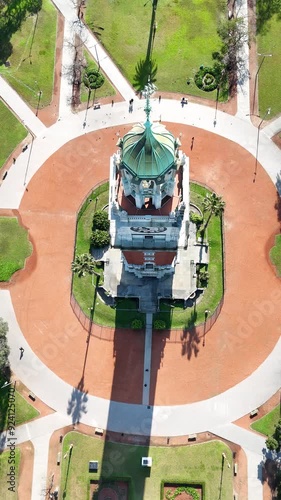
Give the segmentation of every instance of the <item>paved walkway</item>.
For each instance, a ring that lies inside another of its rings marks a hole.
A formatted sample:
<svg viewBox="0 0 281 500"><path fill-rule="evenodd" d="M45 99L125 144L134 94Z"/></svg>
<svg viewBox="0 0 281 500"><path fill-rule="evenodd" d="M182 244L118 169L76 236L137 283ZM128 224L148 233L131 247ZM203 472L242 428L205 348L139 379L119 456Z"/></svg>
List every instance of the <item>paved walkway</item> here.
<svg viewBox="0 0 281 500"><path fill-rule="evenodd" d="M1 314L10 324L11 365L17 376L42 400L55 409L56 413L17 428L18 443L31 439L35 447L35 455L32 492L32 499L39 499L46 481L48 441L53 431L68 424L79 415L80 421L93 426L105 427L120 432L144 433L149 426L152 435L175 435L201 432L207 429L224 438L239 444L246 450L248 461L249 483L249 500L262 500L261 484L257 473L262 455L263 439L230 423L264 402L280 387L281 368L281 341L279 341L271 354L253 374L237 386L214 398L189 405L167 407L161 406L148 409L145 405L130 405L112 402L109 418L109 402L89 395L85 401L84 396L60 379L36 358L19 329L8 291L1 290L0 294ZM71 139L87 132L115 125L119 126L143 120L143 103L136 100L135 112L129 116L126 102L113 106L104 106L95 112L89 111L86 130L83 130L84 112L76 115L71 114L68 107L70 85L64 77L61 84L60 119L54 126L47 129L10 87L0 78L1 97L36 137L27 171L27 155L21 154L0 188L0 207L5 208L18 208L25 190L24 183L25 173L28 182L50 155ZM249 91L248 78L238 88L238 110L236 118L218 111L216 127L214 129L214 110L193 103L181 109L180 103L162 99L160 107L154 100L152 118L170 122L188 124L211 131L238 143L255 156L257 147L257 131L246 116L249 111ZM74 23L82 32L87 47L126 101L132 97L133 91L96 39L78 22L72 4L56 0L55 3L66 19L65 36L65 46L71 38ZM266 170L274 183L280 173L280 151L269 139L281 129L281 117L260 130L259 143L259 161ZM65 47L63 53L63 65L69 65L71 50ZM239 7L247 20L246 0L240 1ZM25 348L24 357L19 364L19 345ZM70 401L76 408L67 416ZM245 45L245 59L249 54Z"/></svg>
<svg viewBox="0 0 281 500"><path fill-rule="evenodd" d="M151 361L152 339L152 327L153 317L152 313L146 313L145 336L144 360L143 392L142 403L144 405L149 405L150 391L150 382L151 378L150 376L151 370Z"/></svg>
<svg viewBox="0 0 281 500"><path fill-rule="evenodd" d="M244 61L244 65L241 65L240 76L237 87L237 115L243 119L250 120L250 103L249 66L249 53L248 38L247 38L238 56ZM247 0L236 0L235 8L236 12L236 16L244 19L245 30L248 34L248 4Z"/></svg>
<svg viewBox="0 0 281 500"><path fill-rule="evenodd" d="M36 117L31 109L27 105L23 100L11 86L6 82L2 76L0 76L0 96L6 104L18 117L21 122L33 135L37 137L41 135L45 132L46 128L40 120Z"/></svg>
<svg viewBox="0 0 281 500"><path fill-rule="evenodd" d="M87 394L86 400L82 393L62 380L36 357L27 343L16 321L8 290L0 290L0 299L2 310L1 315L9 323L10 329L9 343L11 348L11 365L17 376L25 385L50 407L57 411L62 419L66 416L71 417L74 424L78 419L81 423L108 429L117 432L132 433L141 435L145 434L147 428L143 423L150 421L151 435L156 436L175 436L203 432L210 429L214 432L222 426L238 419L260 405L267 400L280 388L281 374L281 338L271 354L252 375L236 386L221 394L207 400L185 405L173 406L159 406L148 409L146 405L137 405L113 402ZM21 345L25 350L23 358L19 363L19 349ZM36 423L23 426L28 438L30 425L41 425ZM57 418L52 415L44 418L46 422L51 422Z"/></svg>
<svg viewBox="0 0 281 500"><path fill-rule="evenodd" d="M27 183L51 155L69 141L86 133L112 126L122 126L126 123L134 123L143 120L144 112L143 113L144 101L140 101L135 107L134 113L130 114L126 102L116 103L114 107L105 104L100 110L89 110L86 130L83 130L84 112L73 114L44 130L44 134L35 139L27 173ZM239 144L255 157L257 146L257 129L249 122L222 112L217 111L217 121L215 129L213 123L215 110L195 103L190 103L183 109L178 101L162 99L160 106L157 99L152 100L152 111L151 116L152 120L158 120L161 113L163 122L180 123L197 127L204 130L208 130ZM9 170L9 174L3 183L0 190L0 207L5 208L18 208L25 190L24 181L28 156L26 152L19 156L15 165ZM280 150L270 139L266 129L260 130L259 139L259 162L268 173L275 185L280 172Z"/></svg>

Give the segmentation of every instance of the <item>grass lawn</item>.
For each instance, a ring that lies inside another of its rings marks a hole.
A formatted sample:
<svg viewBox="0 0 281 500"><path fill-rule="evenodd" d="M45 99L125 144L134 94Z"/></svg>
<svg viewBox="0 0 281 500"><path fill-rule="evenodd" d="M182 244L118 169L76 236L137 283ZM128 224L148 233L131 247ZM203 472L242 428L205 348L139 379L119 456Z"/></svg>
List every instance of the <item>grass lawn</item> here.
<svg viewBox="0 0 281 500"><path fill-rule="evenodd" d="M157 27L154 42L152 59L155 59L158 67L156 85L159 90L193 94L202 97L216 99L216 91L206 93L197 88L193 81L193 77L201 65L212 65L212 52L220 50L220 42L217 32L218 21L220 12L220 3L216 0L209 0L205 3L201 0L160 0L158 4L156 14ZM152 5L150 1L145 4L137 0L130 0L129 9L127 0L120 0L114 3L114 8L111 0L88 0L86 12L86 22L94 30L93 24L104 28L100 37L101 41L126 77L133 83L136 64L146 56L151 21ZM191 80L190 86L186 84L187 78Z"/></svg>
<svg viewBox="0 0 281 500"><path fill-rule="evenodd" d="M272 118L281 112L281 92L280 88L281 72L281 39L280 35L281 29L281 19L275 15L266 25L267 29L257 37L258 45L258 52L262 54L272 54L272 57L265 57L264 61L262 64L258 77L259 112L261 118L265 115L267 108L271 107L271 113L268 118ZM259 65L262 61L262 56L258 56Z"/></svg>
<svg viewBox="0 0 281 500"><path fill-rule="evenodd" d="M96 102L101 98L110 96L114 97L115 93L116 94L115 90L110 83L104 74L105 79L104 83L101 88L97 89L95 94L93 90L91 93L90 106L93 102L94 98ZM84 84L82 81L81 87L81 91L80 96L81 102L87 102L88 98L88 93L89 95L88 89ZM95 62L92 58L90 54L85 50L84 53L88 66L93 68L97 70L98 68L97 64Z"/></svg>
<svg viewBox="0 0 281 500"><path fill-rule="evenodd" d="M103 478L109 481L115 477L131 479L129 495L129 500L160 500L160 493L161 481L174 482L196 482L205 484L205 500L211 500L219 498L222 458L222 451L226 454L228 462L232 465L232 454L229 448L219 441L215 441L204 444L178 447L148 447L124 445L107 442L75 432L71 432L64 438L62 456L68 452L71 442L73 446L72 457L62 461L62 471L60 491L60 497L71 500L75 498L87 498L90 479L98 479ZM232 499L232 467L228 468L225 464L223 473L221 499ZM141 456L151 456L153 463L149 476L146 468L141 467ZM99 473L88 473L88 464L89 460L99 460Z"/></svg>
<svg viewBox="0 0 281 500"><path fill-rule="evenodd" d="M12 452L8 451L3 452L0 456L0 498L7 500L14 500L19 497L17 495L17 491L19 480L19 475L20 455L20 451L17 447L15 451L15 456L12 456ZM11 472L15 472L15 478L16 486L14 492L8 490L11 486L7 481L7 475ZM16 462L9 464L8 460L13 460ZM11 467L15 467L14 471L11 470Z"/></svg>
<svg viewBox="0 0 281 500"><path fill-rule="evenodd" d="M0 72L14 88L32 107L36 108L38 103L38 91L42 90L42 96L40 102L40 108L50 104L52 97L54 77L55 46L56 42L57 18L57 12L52 3L48 0L43 0L42 10L36 15L28 17L18 32L14 34L11 40L13 47L13 52L9 60L11 67L0 66Z"/></svg>
<svg viewBox="0 0 281 500"><path fill-rule="evenodd" d="M24 267L25 260L32 252L32 245L28 238L28 232L21 226L20 226L17 218L4 217L0 217L0 253L1 257L0 264L0 281L8 281L16 271Z"/></svg>
<svg viewBox="0 0 281 500"><path fill-rule="evenodd" d="M258 432L265 435L266 436L271 436L273 435L275 430L275 425L279 422L277 421L281 418L280 411L280 405L279 405L275 408L269 413L263 417L252 424L251 427Z"/></svg>
<svg viewBox="0 0 281 500"><path fill-rule="evenodd" d="M27 131L23 125L19 122L15 116L0 99L0 121L2 124L0 131L0 140L1 144L0 153L0 170L7 159L16 147L27 135Z"/></svg>
<svg viewBox="0 0 281 500"><path fill-rule="evenodd" d="M16 425L20 425L24 423L33 419L39 415L39 412L31 405L15 390L15 421ZM9 386L1 389L0 408L0 432L7 427L7 423L8 417L7 412L9 400L9 394L11 403L14 394L11 390L11 386ZM2 386L5 380L0 379L0 386Z"/></svg>
<svg viewBox="0 0 281 500"><path fill-rule="evenodd" d="M281 275L281 235L276 235L275 238L275 243L274 247L271 248L270 253L270 257L271 261L276 268L277 275L280 277Z"/></svg>

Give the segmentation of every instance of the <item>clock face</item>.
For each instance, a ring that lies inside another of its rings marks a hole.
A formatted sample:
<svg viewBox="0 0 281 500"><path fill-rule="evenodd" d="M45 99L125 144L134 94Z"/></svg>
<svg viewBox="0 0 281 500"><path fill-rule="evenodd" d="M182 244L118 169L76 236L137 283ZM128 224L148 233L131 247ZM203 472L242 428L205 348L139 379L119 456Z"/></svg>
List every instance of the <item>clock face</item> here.
<svg viewBox="0 0 281 500"><path fill-rule="evenodd" d="M130 227L131 231L139 233L151 234L155 234L159 233L164 232L168 229L167 228L163 226L158 226L160 227Z"/></svg>

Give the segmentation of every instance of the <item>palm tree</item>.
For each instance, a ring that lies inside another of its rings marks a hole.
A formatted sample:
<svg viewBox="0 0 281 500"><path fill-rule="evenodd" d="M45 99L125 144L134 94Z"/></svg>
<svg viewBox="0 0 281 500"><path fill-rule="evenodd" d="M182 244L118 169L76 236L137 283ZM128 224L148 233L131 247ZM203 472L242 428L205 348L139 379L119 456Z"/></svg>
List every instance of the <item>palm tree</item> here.
<svg viewBox="0 0 281 500"><path fill-rule="evenodd" d="M221 216L224 210L225 204L225 203L220 196L219 196L214 193L210 193L212 194L207 194L203 201L203 213L208 212L209 212L208 218L206 220L204 224L203 230L203 234L204 233L209 223L212 216L213 215L217 216Z"/></svg>
<svg viewBox="0 0 281 500"><path fill-rule="evenodd" d="M95 263L96 263L91 254L85 253L80 255L76 255L74 260L71 265L72 272L76 274L80 277L84 276L87 274L95 274Z"/></svg>
<svg viewBox="0 0 281 500"><path fill-rule="evenodd" d="M87 107L88 107L91 95L92 90L96 91L96 89L100 88L104 83L105 80L103 75L97 70L92 68L87 68L83 76L83 81L84 85L88 88L88 98ZM95 99L95 95L94 93L94 97Z"/></svg>

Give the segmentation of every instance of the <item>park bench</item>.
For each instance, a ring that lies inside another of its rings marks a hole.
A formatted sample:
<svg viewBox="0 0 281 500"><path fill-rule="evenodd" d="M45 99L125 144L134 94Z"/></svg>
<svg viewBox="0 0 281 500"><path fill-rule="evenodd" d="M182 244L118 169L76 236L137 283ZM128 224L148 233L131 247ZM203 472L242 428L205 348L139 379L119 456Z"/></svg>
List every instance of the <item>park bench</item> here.
<svg viewBox="0 0 281 500"><path fill-rule="evenodd" d="M258 416L258 409L257 408L253 410L250 412L250 418L252 418L256 416L257 414Z"/></svg>
<svg viewBox="0 0 281 500"><path fill-rule="evenodd" d="M93 107L95 111L95 109L100 109L101 107L100 103L95 103Z"/></svg>
<svg viewBox="0 0 281 500"><path fill-rule="evenodd" d="M192 434L188 435L188 441L195 441L197 438L197 434Z"/></svg>
<svg viewBox="0 0 281 500"><path fill-rule="evenodd" d="M104 431L102 430L104 429L99 428L95 428L95 434L98 435L103 436Z"/></svg>
<svg viewBox="0 0 281 500"><path fill-rule="evenodd" d="M29 394L29 398L33 401L37 400L36 399L35 395L33 394L35 393L30 392Z"/></svg>

